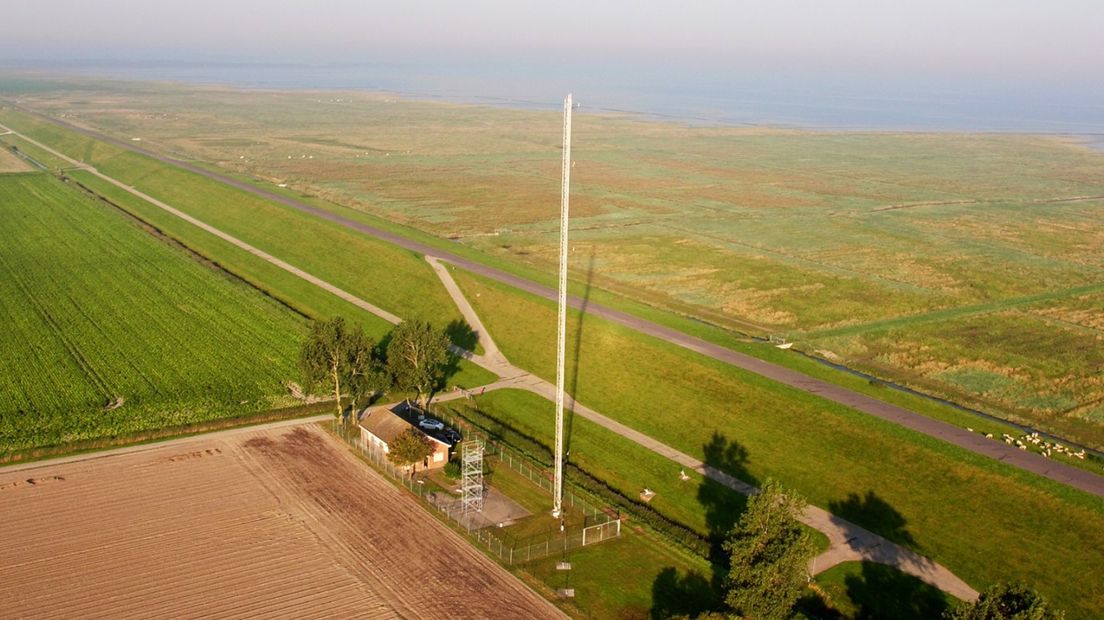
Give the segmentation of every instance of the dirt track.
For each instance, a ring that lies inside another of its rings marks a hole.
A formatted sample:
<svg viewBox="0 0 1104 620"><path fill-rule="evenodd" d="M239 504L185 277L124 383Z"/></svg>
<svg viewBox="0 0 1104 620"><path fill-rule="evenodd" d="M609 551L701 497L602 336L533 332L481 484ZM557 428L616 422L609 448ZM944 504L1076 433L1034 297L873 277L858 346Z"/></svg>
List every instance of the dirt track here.
<svg viewBox="0 0 1104 620"><path fill-rule="evenodd" d="M4 543L0 548L0 617L277 617L562 618L556 609L427 514L416 502L365 468L345 448L314 427L300 426L247 433L109 457L0 474L0 523L4 524Z"/></svg>

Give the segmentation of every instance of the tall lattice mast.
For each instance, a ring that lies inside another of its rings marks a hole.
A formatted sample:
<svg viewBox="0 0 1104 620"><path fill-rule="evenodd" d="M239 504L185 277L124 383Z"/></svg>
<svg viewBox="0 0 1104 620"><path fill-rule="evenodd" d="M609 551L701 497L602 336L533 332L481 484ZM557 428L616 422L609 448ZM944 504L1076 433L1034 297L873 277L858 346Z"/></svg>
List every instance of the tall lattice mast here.
<svg viewBox="0 0 1104 620"><path fill-rule="evenodd" d="M561 206L559 280L557 357L557 382L555 448L554 497L553 516L559 517L562 510L563 482L563 442L564 378L566 327L569 197L571 158L570 148L571 140L572 95L568 94L564 101L564 119Z"/></svg>

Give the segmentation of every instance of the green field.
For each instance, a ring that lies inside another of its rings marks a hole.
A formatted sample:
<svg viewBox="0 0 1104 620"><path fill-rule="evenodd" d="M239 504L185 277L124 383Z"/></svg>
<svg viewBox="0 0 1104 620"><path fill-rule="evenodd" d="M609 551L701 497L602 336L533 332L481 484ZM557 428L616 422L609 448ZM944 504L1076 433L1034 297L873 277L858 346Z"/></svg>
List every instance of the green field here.
<svg viewBox="0 0 1104 620"><path fill-rule="evenodd" d="M818 505L937 560L977 588L1004 579L1021 579L1034 584L1077 617L1098 617L1104 610L1104 587L1085 584L1078 575L1091 574L1104 559L1104 500L973 454L592 317L581 325L575 316L569 317L569 344L568 387L589 407L751 482L774 477ZM554 333L539 326L555 323L555 305L457 270L455 277L510 360L546 378L554 377ZM710 519L708 500L679 487L677 466L642 457L584 421L572 421L572 458L582 464L599 460L613 483L630 492L641 485L657 486L656 507L700 530ZM535 396L487 394L484 398L519 400L493 409L546 444L550 441L552 406ZM575 368L575 350L583 361Z"/></svg>
<svg viewBox="0 0 1104 620"><path fill-rule="evenodd" d="M699 130L590 117L580 123L598 143L587 156L610 173L581 183L573 263L579 280L593 280L594 299L611 300L610 290L726 326L785 330L823 351L897 379L1052 428L1072 418L1086 425L1062 427L1090 442L1098 414L1093 353L1098 354L1099 208L1092 200L1047 203L1058 191L1097 192L1097 157L1072 144L1046 138L811 135L776 131ZM1025 578L1080 618L1104 614L1104 590L1084 580L1104 558L1104 504L1093 498L589 317L577 342L583 364L569 372L570 387L584 403L690 454L706 458L716 435L733 448L723 468L752 481L773 475L820 505L935 558L979 588L998 579ZM207 157L234 171L289 184L291 188L459 239L463 251L487 251L490 261L545 269L551 257L553 230L545 204L555 204L555 124L539 114L358 98L344 106L299 94L204 91L180 105L180 91L155 87L132 95L134 108L110 110L124 91L42 96L34 106L80 112L80 120L123 136L142 135L144 146ZM432 274L418 257L8 110L0 110L0 120L394 312L419 317L459 317ZM459 273L457 277L512 362L550 378L553 306ZM73 176L311 316L332 304L272 268L80 172ZM658 508L701 531L710 525L704 505L665 480L662 462L595 462L625 492L659 478ZM958 423L967 415L846 376L772 349L758 349L759 354ZM634 311L743 350L754 348L717 329L636 304ZM975 202L887 210L885 201L953 196L973 192ZM1032 227L1070 233L1040 241L1013 220L1033 205L1042 205ZM605 441L579 422L579 461ZM647 158L642 144L681 144L685 151ZM797 159L820 171L790 178L786 163ZM639 200L634 216L600 201ZM814 248L835 243L835 252L815 256L785 244ZM544 401L513 415L547 415ZM974 207L992 209L982 221L962 215ZM968 346L1011 333L997 348ZM714 208L712 216L687 217L689 208ZM714 204L695 201L706 190L720 192ZM278 164L299 170L300 177L273 173ZM1002 194L1015 192L1023 199L1006 207ZM919 262L920 256L944 257L937 267ZM1071 359L1069 346L1088 356L1087 361ZM836 174L846 166L861 171L852 177ZM285 160L293 145L305 156ZM671 186L673 165L683 186ZM161 105L155 115L133 110ZM728 156L741 166L714 164Z"/></svg>
<svg viewBox="0 0 1104 620"><path fill-rule="evenodd" d="M798 604L798 608L811 617L817 617L822 604L826 604L847 618L867 619L882 618L897 620L927 620L940 617L944 611L961 603L939 590L916 579L882 565L863 562L848 562L835 567L816 577L815 582L822 594L820 599L808 596ZM833 617L825 613L822 617Z"/></svg>
<svg viewBox="0 0 1104 620"><path fill-rule="evenodd" d="M0 339L0 453L194 423L294 404L283 382L296 378L295 357L306 320L256 291L142 229L124 215L43 173L0 175L0 314L7 317Z"/></svg>
<svg viewBox="0 0 1104 620"><path fill-rule="evenodd" d="M840 133L682 126L581 113L575 123L572 211L575 277L611 292L746 333L786 333L808 352L1097 447L1104 447L1098 366L1077 363L1064 346L1069 332L1080 334L1079 347L1095 359L1104 349L1103 329L1071 307L1087 287L1104 285L1104 156L1066 137L997 135ZM548 272L555 263L560 119L553 113L447 105L360 93L264 92L115 82L0 80L0 94L19 94L28 105L124 138L140 137L142 146L218 165L220 169L402 223L510 263ZM960 371L983 366L1016 367L1027 364L1011 389L995 395L982 383L957 380ZM970 309L980 327L968 330L978 347L961 347L955 340L962 326L943 323L943 312ZM1018 352L986 347L1009 321L1035 345ZM907 343L884 330L885 322L902 319L931 323L922 335L909 333ZM1041 296L1053 303L1045 320L1029 320L1009 310L1035 313L1022 300ZM921 355L894 355L902 346L919 348ZM93 148L83 153L91 160L103 154Z"/></svg>
<svg viewBox="0 0 1104 620"><path fill-rule="evenodd" d="M461 317L429 266L420 256L359 234L332 223L289 210L242 191L95 140L4 110L0 115L0 122L16 124L25 133L76 159L95 165L101 172L130 185L244 241L276 255L302 269L402 317L423 319L442 326ZM79 170L71 175L119 204L143 210L143 218L157 208ZM226 246L206 243L217 251L205 254L221 262ZM369 331L379 338L390 327L380 320ZM149 219L160 226L174 217L164 212ZM165 225L173 231L195 228L181 222Z"/></svg>

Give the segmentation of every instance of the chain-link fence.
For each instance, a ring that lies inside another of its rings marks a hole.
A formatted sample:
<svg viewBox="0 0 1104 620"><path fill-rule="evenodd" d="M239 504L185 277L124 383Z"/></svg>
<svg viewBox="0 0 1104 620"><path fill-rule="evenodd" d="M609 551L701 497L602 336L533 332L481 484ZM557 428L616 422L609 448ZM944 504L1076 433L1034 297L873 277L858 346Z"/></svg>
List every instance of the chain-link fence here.
<svg viewBox="0 0 1104 620"><path fill-rule="evenodd" d="M433 508L455 526L477 540L504 562L511 565L526 562L616 537L620 535L620 519L595 507L575 493L565 488L563 502L565 507L580 511L584 516L583 524L566 524L559 530L537 534L521 539L513 539L508 532L494 527L478 513L464 512L463 501L447 493L426 488L424 482L407 469L392 464L383 451L362 441L359 428L336 423L330 423L334 433L363 456L373 467L411 492L427 505ZM486 457L494 456L499 464L504 465L551 493L552 487L550 472L533 464L529 460L496 442L483 438L486 443ZM457 420L449 420L453 426L458 426ZM468 429L470 437L478 434Z"/></svg>

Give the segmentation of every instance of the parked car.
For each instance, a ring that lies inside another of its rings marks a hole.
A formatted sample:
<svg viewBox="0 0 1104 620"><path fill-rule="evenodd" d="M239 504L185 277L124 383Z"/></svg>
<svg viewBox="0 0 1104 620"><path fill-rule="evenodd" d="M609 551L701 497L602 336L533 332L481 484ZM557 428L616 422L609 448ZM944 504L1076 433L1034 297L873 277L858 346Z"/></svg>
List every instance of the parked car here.
<svg viewBox="0 0 1104 620"><path fill-rule="evenodd" d="M447 429L443 432L443 436L449 441L454 444L459 443L462 438L461 434L455 429Z"/></svg>
<svg viewBox="0 0 1104 620"><path fill-rule="evenodd" d="M445 427L444 423L436 419L430 417L426 417L418 420L418 425L422 428L428 430L441 430Z"/></svg>

